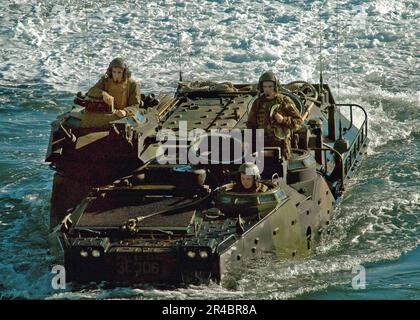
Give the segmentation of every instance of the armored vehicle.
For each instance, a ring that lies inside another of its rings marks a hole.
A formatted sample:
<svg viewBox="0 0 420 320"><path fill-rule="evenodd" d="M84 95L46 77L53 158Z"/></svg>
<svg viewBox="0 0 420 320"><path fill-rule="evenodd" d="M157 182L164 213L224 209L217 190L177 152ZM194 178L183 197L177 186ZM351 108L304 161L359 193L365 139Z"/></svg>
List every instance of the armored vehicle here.
<svg viewBox="0 0 420 320"><path fill-rule="evenodd" d="M83 126L83 115L95 111L98 116L109 111L91 105L79 96L78 107L60 117L53 123L47 158L55 172L52 199L51 220L54 227L51 237L58 245L56 254L63 258L67 279L74 282L107 281L113 283L150 283L181 284L212 281L223 282L227 275L266 253L274 253L283 259L293 259L311 254L322 234L328 230L334 209L367 148L367 114L359 104L336 104L328 84L315 84L299 81L281 85L281 94L291 97L304 120L304 125L293 134L292 158L287 161L283 159L279 147L266 147L243 143L246 134L245 125L250 107L259 94L256 84L197 82L179 82L176 94L144 97L144 108L135 115L121 119L110 119L94 126ZM260 180L268 187L262 192L238 192L235 187L239 165L244 162L245 150L264 164ZM357 108L362 123L356 126L354 112ZM234 153L235 145L241 145L241 153ZM203 145L211 147L207 153ZM228 160L222 157L228 153Z"/></svg>

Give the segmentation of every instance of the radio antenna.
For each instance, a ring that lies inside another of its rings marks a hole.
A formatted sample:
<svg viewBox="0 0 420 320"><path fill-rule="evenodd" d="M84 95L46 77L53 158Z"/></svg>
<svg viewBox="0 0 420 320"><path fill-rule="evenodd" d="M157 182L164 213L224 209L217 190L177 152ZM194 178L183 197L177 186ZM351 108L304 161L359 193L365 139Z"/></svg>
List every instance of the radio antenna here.
<svg viewBox="0 0 420 320"><path fill-rule="evenodd" d="M319 35L319 65L320 69L319 80L319 95L322 99L323 93L323 69L322 50L323 34L322 19L320 11L319 13L319 17L320 19L319 24L320 22L319 28L320 26ZM320 10L321 12L321 8L320 6Z"/></svg>
<svg viewBox="0 0 420 320"><path fill-rule="evenodd" d="M340 86L339 65L339 18L338 5L338 1L336 0L336 9L335 7L336 15L336 69L337 89L337 101L340 97ZM339 121L339 132L340 134L339 139L342 139L342 123L341 114L339 106L338 105ZM337 102L336 101L336 103L337 106Z"/></svg>
<svg viewBox="0 0 420 320"><path fill-rule="evenodd" d="M177 32L177 37L178 55L179 74L179 80L181 83L182 79L182 71L181 54L180 35L179 23L179 19L178 6L179 1L176 1L175 5L176 7L176 14Z"/></svg>

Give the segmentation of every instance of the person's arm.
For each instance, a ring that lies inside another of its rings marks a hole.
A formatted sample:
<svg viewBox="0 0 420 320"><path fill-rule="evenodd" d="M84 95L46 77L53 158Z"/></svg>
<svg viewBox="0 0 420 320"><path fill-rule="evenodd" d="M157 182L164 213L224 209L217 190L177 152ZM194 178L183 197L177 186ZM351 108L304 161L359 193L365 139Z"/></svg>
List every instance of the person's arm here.
<svg viewBox="0 0 420 320"><path fill-rule="evenodd" d="M128 101L128 105L124 110L129 114L133 115L138 111L139 111L141 103L141 95L140 84L133 80L132 80L129 85L130 85Z"/></svg>
<svg viewBox="0 0 420 320"><path fill-rule="evenodd" d="M281 125L293 131L294 131L298 130L303 123L303 120L292 99L286 96L282 98L283 107L282 110L282 115L283 113L282 120L278 123Z"/></svg>
<svg viewBox="0 0 420 320"><path fill-rule="evenodd" d="M256 129L257 127L257 118L256 113L257 111L258 99L254 101L248 116L248 119L246 123L246 127L249 129Z"/></svg>
<svg viewBox="0 0 420 320"><path fill-rule="evenodd" d="M102 100L103 98L103 92L105 89L105 76L104 76L92 87L91 87L87 93L87 96L94 99L98 99Z"/></svg>

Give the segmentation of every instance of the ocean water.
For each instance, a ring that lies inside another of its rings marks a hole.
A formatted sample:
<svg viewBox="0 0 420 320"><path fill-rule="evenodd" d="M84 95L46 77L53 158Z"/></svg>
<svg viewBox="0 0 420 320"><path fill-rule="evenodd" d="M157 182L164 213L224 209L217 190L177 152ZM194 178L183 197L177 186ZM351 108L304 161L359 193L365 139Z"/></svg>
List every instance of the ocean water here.
<svg viewBox="0 0 420 320"><path fill-rule="evenodd" d="M10 0L0 2L0 298L54 299L69 298L120 299L420 299L420 215L419 194L420 138L419 5L417 1L372 0L300 1L247 1L243 0L183 1L131 1L91 0L43 1ZM367 157L358 170L337 210L330 234L324 238L313 256L293 262L268 258L254 263L231 288L215 285L163 290L149 286L110 289L105 287L60 291L51 289L51 259L48 255L49 202L53 173L44 162L51 120L71 107L74 94L78 91L86 91L100 76L114 57L121 56L126 58L136 79L140 81L144 92L172 92L177 84L180 66L185 80L207 79L239 82L256 81L261 73L270 69L276 72L283 82L301 80L317 82L319 75L320 37L322 41L324 82L329 83L338 101L360 103L368 111L370 144ZM365 288L353 289L354 269L364 267L366 278Z"/></svg>

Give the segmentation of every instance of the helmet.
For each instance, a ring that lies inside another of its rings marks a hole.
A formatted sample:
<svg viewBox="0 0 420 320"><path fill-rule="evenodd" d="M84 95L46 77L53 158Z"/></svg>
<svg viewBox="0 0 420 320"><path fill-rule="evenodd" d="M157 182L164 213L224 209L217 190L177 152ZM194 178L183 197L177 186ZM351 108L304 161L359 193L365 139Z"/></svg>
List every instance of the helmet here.
<svg viewBox="0 0 420 320"><path fill-rule="evenodd" d="M258 84L258 90L261 92L263 92L263 82L266 81L270 81L274 83L275 85L275 90L277 93L280 86L278 79L275 74L271 71L267 71L260 76Z"/></svg>
<svg viewBox="0 0 420 320"><path fill-rule="evenodd" d="M124 70L123 74L123 78L126 79L130 77L131 76L131 72L130 72L128 67L123 58L116 58L112 60L109 65L106 73L111 79L112 75L112 68L115 67L121 68Z"/></svg>
<svg viewBox="0 0 420 320"><path fill-rule="evenodd" d="M259 181L261 178L260 172L258 167L256 164L248 162L249 163L243 163L239 168L238 173L245 173L243 174L254 176L255 180L255 181Z"/></svg>
<svg viewBox="0 0 420 320"><path fill-rule="evenodd" d="M116 58L112 60L109 65L110 69L112 67L117 67L125 69L127 66L125 62L122 58Z"/></svg>

